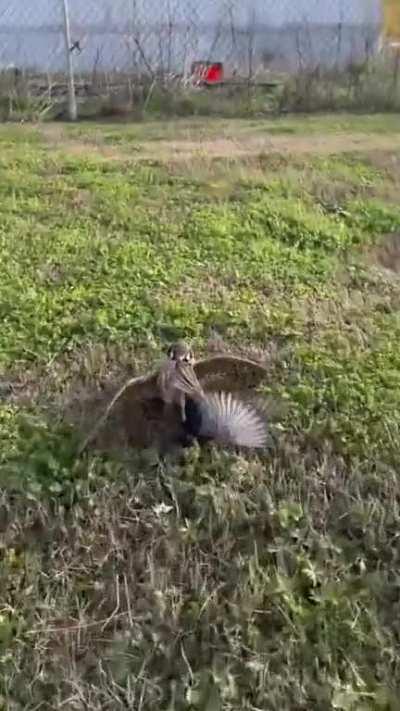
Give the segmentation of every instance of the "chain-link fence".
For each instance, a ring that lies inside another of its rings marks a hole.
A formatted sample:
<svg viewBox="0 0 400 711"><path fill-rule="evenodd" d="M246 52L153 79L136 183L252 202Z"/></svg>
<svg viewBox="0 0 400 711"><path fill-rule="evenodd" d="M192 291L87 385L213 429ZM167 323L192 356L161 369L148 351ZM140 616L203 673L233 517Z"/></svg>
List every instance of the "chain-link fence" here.
<svg viewBox="0 0 400 711"><path fill-rule="evenodd" d="M0 68L43 77L66 74L72 63L78 95L82 88L94 87L105 77L146 77L151 79L172 77L190 80L194 62L223 62L224 78L265 76L275 72L291 72L318 67L337 67L361 61L379 49L382 21L382 0L254 0L124 0L0 0ZM70 30L66 35L65 6Z"/></svg>

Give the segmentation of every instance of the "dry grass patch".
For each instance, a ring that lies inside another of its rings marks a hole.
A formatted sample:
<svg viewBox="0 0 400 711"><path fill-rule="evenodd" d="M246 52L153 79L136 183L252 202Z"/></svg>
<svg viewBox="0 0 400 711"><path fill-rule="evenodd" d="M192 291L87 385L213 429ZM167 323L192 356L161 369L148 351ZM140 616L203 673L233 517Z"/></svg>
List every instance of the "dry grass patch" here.
<svg viewBox="0 0 400 711"><path fill-rule="evenodd" d="M367 250L367 258L369 263L373 263L386 270L396 273L400 273L400 236L399 232L394 234L384 235L375 246Z"/></svg>

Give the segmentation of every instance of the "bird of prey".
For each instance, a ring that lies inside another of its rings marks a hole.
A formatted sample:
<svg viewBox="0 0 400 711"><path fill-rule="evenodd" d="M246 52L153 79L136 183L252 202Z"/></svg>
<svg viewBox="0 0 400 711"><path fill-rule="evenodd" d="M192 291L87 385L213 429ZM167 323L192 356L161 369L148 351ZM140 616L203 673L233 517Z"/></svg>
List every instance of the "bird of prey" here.
<svg viewBox="0 0 400 711"><path fill-rule="evenodd" d="M225 354L219 354L196 361L192 350L185 342L179 341L168 349L166 358L155 372L128 380L119 390L108 405L103 415L80 447L81 454L96 436L118 402L122 401L125 428L130 442L133 446L155 446L160 449L166 449L171 444L186 446L196 439L200 442L213 441L223 446L262 448L267 444L267 430L264 416L255 405L244 400L243 393L256 387L266 377L266 369L260 364L249 359Z"/></svg>

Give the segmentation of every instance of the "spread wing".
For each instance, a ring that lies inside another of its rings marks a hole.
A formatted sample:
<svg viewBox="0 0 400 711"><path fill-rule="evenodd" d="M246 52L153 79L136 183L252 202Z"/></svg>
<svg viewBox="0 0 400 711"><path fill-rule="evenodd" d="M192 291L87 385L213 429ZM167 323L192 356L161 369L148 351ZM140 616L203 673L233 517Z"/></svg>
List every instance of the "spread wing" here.
<svg viewBox="0 0 400 711"><path fill-rule="evenodd" d="M244 358L222 354L199 360L194 366L194 370L201 384L205 391L227 390L230 391L243 391L252 389L257 387L262 381L266 379L268 371L263 365L254 361Z"/></svg>
<svg viewBox="0 0 400 711"><path fill-rule="evenodd" d="M174 405L166 405L161 398L155 398L143 400L133 400L128 398L122 405L121 425L128 443L133 448L150 448L165 452L180 443L185 434L179 409Z"/></svg>
<svg viewBox="0 0 400 711"><path fill-rule="evenodd" d="M157 382L158 374L153 372L153 374L131 378L123 384L109 402L100 418L96 422L80 446L78 452L78 457L82 454L88 446L97 436L117 406L121 406L124 411L124 421L129 414L129 418L132 423L135 422L138 432L142 432L141 439L144 438L146 431L146 422L152 419L152 412L156 413L159 395Z"/></svg>

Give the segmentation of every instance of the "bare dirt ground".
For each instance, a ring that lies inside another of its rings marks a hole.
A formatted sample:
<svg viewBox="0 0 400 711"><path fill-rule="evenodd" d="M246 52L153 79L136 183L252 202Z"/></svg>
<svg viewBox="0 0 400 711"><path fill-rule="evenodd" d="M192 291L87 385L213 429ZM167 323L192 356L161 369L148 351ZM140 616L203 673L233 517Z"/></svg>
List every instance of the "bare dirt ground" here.
<svg viewBox="0 0 400 711"><path fill-rule="evenodd" d="M205 137L201 135L197 138L194 131L188 132L187 136L173 140L150 140L145 137L138 139L137 143L108 145L93 131L81 135L69 133L63 126L48 124L39 127L39 131L45 138L49 145L57 147L75 155L93 153L100 157L117 160L148 160L152 159L163 162L185 161L192 158L206 156L211 159L220 158L240 159L269 154L296 155L312 154L329 155L341 153L384 151L400 151L400 134L370 134L362 132L324 133L313 133L309 135L268 135L268 129L262 137L257 131L238 132L237 136L225 136Z"/></svg>
<svg viewBox="0 0 400 711"><path fill-rule="evenodd" d="M369 136L364 134L340 135L286 136L256 137L248 136L239 140L218 138L213 140L201 141L185 140L164 142L160 141L156 143L144 142L142 146L141 158L145 152L150 156L156 156L160 159L170 160L172 155L177 159L186 159L197 154L206 154L212 158L243 157L270 153L289 154L333 154L347 152L379 150L391 150L400 149L400 137L386 136Z"/></svg>

